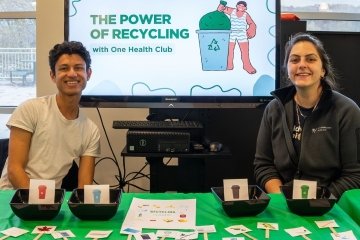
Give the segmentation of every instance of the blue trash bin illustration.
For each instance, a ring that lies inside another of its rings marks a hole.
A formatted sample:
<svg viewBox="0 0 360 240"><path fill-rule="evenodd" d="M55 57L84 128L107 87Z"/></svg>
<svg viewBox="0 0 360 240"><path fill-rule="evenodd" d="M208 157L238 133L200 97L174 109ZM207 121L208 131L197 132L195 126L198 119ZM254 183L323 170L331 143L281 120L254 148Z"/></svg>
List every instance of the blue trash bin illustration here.
<svg viewBox="0 0 360 240"><path fill-rule="evenodd" d="M94 189L93 192L93 197L94 203L100 203L101 195L101 190L97 189Z"/></svg>
<svg viewBox="0 0 360 240"><path fill-rule="evenodd" d="M228 44L229 45L230 30L197 30L199 41L200 52L202 65L202 69L205 71L227 71Z"/></svg>

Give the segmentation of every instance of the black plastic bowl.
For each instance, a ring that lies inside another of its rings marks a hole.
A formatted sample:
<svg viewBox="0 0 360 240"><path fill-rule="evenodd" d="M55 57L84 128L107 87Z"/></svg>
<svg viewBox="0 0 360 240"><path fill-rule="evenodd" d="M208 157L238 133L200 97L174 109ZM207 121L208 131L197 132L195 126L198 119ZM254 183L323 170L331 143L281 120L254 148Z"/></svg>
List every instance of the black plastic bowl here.
<svg viewBox="0 0 360 240"><path fill-rule="evenodd" d="M73 214L80 219L85 220L107 220L112 218L116 214L118 207L120 203L121 191L120 189L110 189L110 203L106 204L84 204L84 189L74 189L68 202L68 206Z"/></svg>
<svg viewBox="0 0 360 240"><path fill-rule="evenodd" d="M325 187L317 187L316 199L292 199L293 193L293 186L281 186L280 188L282 192L286 199L287 204L290 211L296 214L304 216L319 216L324 214L331 210L337 200L335 196Z"/></svg>
<svg viewBox="0 0 360 240"><path fill-rule="evenodd" d="M55 189L55 199L53 204L28 204L29 196L29 189L17 189L14 194L11 200L10 204L11 208L15 215L24 220L48 220L52 219L57 216L60 210L64 197L65 193L65 189Z"/></svg>
<svg viewBox="0 0 360 240"><path fill-rule="evenodd" d="M222 205L223 209L227 215L231 217L250 216L254 216L264 211L270 202L270 198L262 189L255 185L249 185L248 188L249 196L249 200L244 200L224 201L224 187L216 187L210 188L215 197Z"/></svg>

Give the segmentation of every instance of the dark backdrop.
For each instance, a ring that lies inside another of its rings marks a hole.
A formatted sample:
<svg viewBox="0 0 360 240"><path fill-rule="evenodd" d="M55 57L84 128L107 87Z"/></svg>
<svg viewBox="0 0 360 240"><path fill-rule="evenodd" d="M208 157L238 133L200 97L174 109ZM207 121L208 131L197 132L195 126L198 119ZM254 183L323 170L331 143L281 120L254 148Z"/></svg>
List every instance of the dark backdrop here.
<svg viewBox="0 0 360 240"><path fill-rule="evenodd" d="M232 158L216 159L210 159L206 161L206 184L208 188L215 186L222 186L222 180L225 178L248 178L250 184L254 184L253 169L253 162L255 150L257 134L264 108L258 108L254 109L208 109L204 110L200 109L188 110L182 109L178 110L160 109L154 109L149 112L162 112L170 116L187 116L187 119L201 120L205 125L204 134L209 140L221 142L229 148L232 154ZM341 87L340 92L350 97L360 105L360 81L358 72L360 69L360 61L357 59L360 54L360 33L313 32L311 32L322 40L331 58L339 76L338 82ZM281 46L284 46L286 40L295 32L301 31L305 28L305 24L296 22L285 22L282 27L282 41Z"/></svg>

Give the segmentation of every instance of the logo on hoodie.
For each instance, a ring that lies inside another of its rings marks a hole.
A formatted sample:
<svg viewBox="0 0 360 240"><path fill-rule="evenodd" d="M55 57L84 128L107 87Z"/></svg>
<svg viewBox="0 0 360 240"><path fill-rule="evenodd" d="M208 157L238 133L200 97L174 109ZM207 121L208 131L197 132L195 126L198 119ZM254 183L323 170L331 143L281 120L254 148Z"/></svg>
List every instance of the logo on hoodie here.
<svg viewBox="0 0 360 240"><path fill-rule="evenodd" d="M313 134L321 132L326 132L332 129L332 127L322 126L315 128L312 129L312 133L315 133Z"/></svg>

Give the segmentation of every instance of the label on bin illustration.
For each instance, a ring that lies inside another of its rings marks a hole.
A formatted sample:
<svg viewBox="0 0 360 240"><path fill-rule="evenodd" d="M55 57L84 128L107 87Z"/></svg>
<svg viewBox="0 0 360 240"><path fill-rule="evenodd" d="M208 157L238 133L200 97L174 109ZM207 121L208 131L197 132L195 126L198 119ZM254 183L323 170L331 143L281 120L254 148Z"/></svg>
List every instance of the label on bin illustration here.
<svg viewBox="0 0 360 240"><path fill-rule="evenodd" d="M106 204L110 203L110 194L109 185L84 185L84 203L89 204Z"/></svg>
<svg viewBox="0 0 360 240"><path fill-rule="evenodd" d="M32 179L31 180L30 178L29 197L29 203L32 204L40 204L38 203L45 204L53 204L55 201L55 181L53 180Z"/></svg>
<svg viewBox="0 0 360 240"><path fill-rule="evenodd" d="M248 186L248 180L246 179L225 179L223 180L224 188L224 201L248 200L249 199Z"/></svg>

